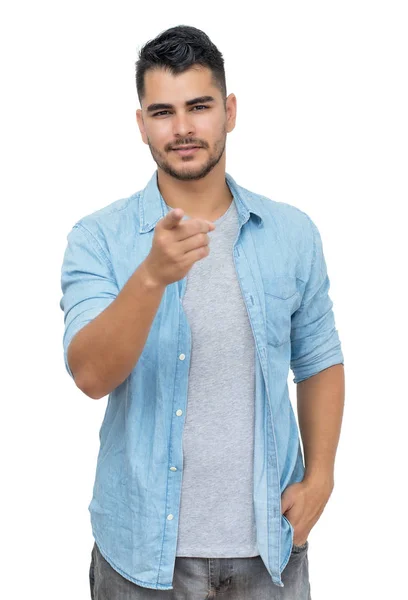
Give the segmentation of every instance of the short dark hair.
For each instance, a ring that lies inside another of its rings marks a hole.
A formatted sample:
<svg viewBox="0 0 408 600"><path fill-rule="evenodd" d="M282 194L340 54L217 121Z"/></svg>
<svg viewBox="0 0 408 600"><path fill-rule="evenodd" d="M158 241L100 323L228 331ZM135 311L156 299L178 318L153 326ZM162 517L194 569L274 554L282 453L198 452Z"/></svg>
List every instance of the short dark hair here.
<svg viewBox="0 0 408 600"><path fill-rule="evenodd" d="M144 76L147 70L159 68L168 69L173 75L181 73L195 65L199 65L209 68L212 72L214 84L220 89L225 105L226 93L226 82L223 55L204 32L194 27L185 25L180 25L168 29L159 34L156 38L146 43L140 50L136 64L136 86L140 105L145 93L145 81Z"/></svg>

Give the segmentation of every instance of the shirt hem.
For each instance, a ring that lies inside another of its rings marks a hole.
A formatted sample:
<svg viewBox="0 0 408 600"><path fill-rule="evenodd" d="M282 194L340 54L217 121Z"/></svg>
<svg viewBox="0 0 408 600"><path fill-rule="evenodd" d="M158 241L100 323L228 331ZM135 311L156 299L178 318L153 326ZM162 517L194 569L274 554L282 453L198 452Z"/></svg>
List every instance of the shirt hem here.
<svg viewBox="0 0 408 600"><path fill-rule="evenodd" d="M172 581L170 584L164 584L142 581L135 578L131 576L124 571L113 563L113 562L107 555L99 543L94 533L94 538L97 545L100 553L103 557L110 565L110 566L122 576L133 583L134 583L140 587L150 589L165 590L169 590L173 589Z"/></svg>
<svg viewBox="0 0 408 600"><path fill-rule="evenodd" d="M251 558L260 556L259 551L255 554L248 552L238 553L234 550L226 551L222 553L218 553L203 551L198 551L195 549L183 549L185 550L176 553L176 557L205 558Z"/></svg>

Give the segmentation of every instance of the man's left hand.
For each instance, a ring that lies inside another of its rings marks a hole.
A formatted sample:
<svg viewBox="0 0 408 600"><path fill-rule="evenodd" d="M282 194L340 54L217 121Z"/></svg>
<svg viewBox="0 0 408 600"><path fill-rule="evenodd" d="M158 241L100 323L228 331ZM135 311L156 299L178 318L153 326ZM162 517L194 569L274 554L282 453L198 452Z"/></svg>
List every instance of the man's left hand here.
<svg viewBox="0 0 408 600"><path fill-rule="evenodd" d="M293 544L299 546L305 544L311 530L320 517L331 494L332 490L332 486L322 485L315 483L306 481L302 481L290 485L286 488L281 496L281 511L290 522L294 529L294 535Z"/></svg>

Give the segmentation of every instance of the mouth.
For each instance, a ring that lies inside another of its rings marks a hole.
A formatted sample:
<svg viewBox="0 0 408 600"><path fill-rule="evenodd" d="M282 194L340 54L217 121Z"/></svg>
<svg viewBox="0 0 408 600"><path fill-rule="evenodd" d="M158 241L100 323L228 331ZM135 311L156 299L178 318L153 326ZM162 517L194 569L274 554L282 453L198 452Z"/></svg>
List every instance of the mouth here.
<svg viewBox="0 0 408 600"><path fill-rule="evenodd" d="M172 150L176 152L180 155L182 156L186 156L192 154L193 154L202 148L195 146L187 146L183 147L176 147L172 149Z"/></svg>

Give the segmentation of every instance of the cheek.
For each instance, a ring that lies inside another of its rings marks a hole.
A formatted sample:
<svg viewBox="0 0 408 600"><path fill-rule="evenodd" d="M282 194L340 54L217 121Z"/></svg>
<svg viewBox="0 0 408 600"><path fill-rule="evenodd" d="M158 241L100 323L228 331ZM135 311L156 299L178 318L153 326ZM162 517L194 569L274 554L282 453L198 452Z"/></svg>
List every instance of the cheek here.
<svg viewBox="0 0 408 600"><path fill-rule="evenodd" d="M207 113L207 114L202 116L200 122L200 126L207 131L212 133L220 131L222 128L223 120L220 115L216 115Z"/></svg>
<svg viewBox="0 0 408 600"><path fill-rule="evenodd" d="M216 118L212 118L208 117L204 123L203 121L203 126L208 135L208 139L214 143L220 139L224 135L226 131L226 123L225 119L221 114Z"/></svg>
<svg viewBox="0 0 408 600"><path fill-rule="evenodd" d="M169 124L161 122L160 127L151 127L147 130L147 134L152 145L159 148L162 148L169 143L173 141L173 137L171 128Z"/></svg>
<svg viewBox="0 0 408 600"><path fill-rule="evenodd" d="M195 130L195 137L199 140L203 140L207 144L209 148L214 148L220 138L223 134L223 123L219 120L215 120L214 118L206 117L207 118L202 117L199 123L197 119Z"/></svg>

